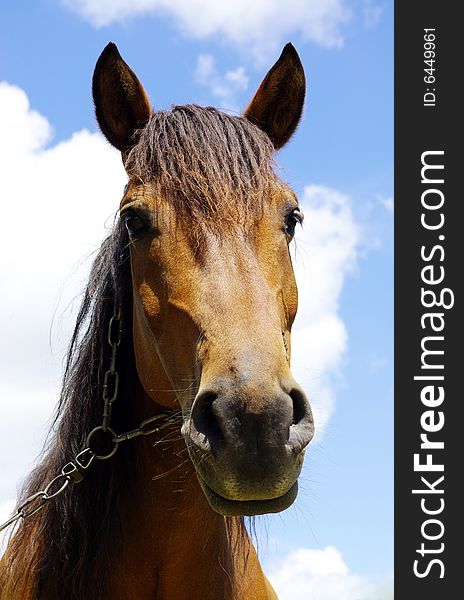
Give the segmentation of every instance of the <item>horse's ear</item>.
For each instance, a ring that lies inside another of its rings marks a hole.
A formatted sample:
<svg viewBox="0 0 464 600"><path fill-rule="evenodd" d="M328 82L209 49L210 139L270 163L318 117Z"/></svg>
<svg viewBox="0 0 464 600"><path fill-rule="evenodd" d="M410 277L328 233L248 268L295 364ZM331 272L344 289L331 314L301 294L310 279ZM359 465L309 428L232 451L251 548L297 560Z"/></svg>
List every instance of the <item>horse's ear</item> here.
<svg viewBox="0 0 464 600"><path fill-rule="evenodd" d="M296 129L302 115L306 86L304 70L297 52L290 42L284 48L278 60L266 75L248 107L245 111L244 116L268 134L277 150L285 145Z"/></svg>
<svg viewBox="0 0 464 600"><path fill-rule="evenodd" d="M128 151L134 143L133 135L136 130L144 127L149 119L152 112L149 100L138 78L122 58L115 44L110 42L102 52L95 66L92 83L92 89L97 121L102 132L111 144L124 153Z"/></svg>

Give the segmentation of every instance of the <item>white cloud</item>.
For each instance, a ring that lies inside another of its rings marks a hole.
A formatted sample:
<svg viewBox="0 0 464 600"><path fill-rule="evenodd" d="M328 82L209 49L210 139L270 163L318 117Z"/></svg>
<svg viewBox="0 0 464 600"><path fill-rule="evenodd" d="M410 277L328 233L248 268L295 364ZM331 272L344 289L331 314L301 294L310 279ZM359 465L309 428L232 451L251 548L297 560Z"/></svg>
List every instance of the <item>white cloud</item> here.
<svg viewBox="0 0 464 600"><path fill-rule="evenodd" d="M213 56L209 54L202 54L198 56L195 72L195 80L203 86L207 88L213 97L219 101L219 106L224 110L230 111L238 113L240 108L237 95L247 89L249 82L249 78L243 67L237 67L236 69L228 71L223 75L218 73L215 60Z"/></svg>
<svg viewBox="0 0 464 600"><path fill-rule="evenodd" d="M12 162L12 157L20 157L24 154L31 154L43 147L52 138L52 130L47 120L37 112L30 109L28 99L25 93L18 88L11 86L4 82L0 82L0 92L2 99L2 138L2 144L0 144L0 164L5 160Z"/></svg>
<svg viewBox="0 0 464 600"><path fill-rule="evenodd" d="M75 134L68 140L46 149L46 144L53 137L49 122L30 108L26 94L16 86L0 82L0 183L2 191L2 233L0 237L0 436L0 502L16 497L15 486L29 470L32 462L41 449L48 422L57 399L63 358L73 325L73 313L67 307L81 290L86 279L92 256L105 235L105 223L116 211L125 180L120 158L99 135L84 130Z"/></svg>
<svg viewBox="0 0 464 600"><path fill-rule="evenodd" d="M339 374L347 344L347 331L339 313L340 297L346 277L356 265L359 239L359 230L352 213L349 198L338 191L322 186L311 185L306 187L300 202L305 216L303 230L298 230L296 241L296 256L294 264L299 290L299 308L292 335L292 369L296 378L309 393L315 416L316 430L320 435L324 430L334 409L333 379Z"/></svg>
<svg viewBox="0 0 464 600"><path fill-rule="evenodd" d="M65 5L98 28L119 21L123 21L129 18L151 14L171 17L182 31L195 37L202 38L216 34L237 46L252 49L256 57L262 59L275 51L280 44L290 36L297 35L302 38L329 47L337 47L343 44L343 27L350 18L350 12L346 5L346 0L288 0L284 3L280 0L230 0L226 1L208 0L110 0L61 0Z"/></svg>
<svg viewBox="0 0 464 600"><path fill-rule="evenodd" d="M351 572L339 551L334 546L327 546L323 549L298 548L285 557L269 572L268 576L277 593L280 600L393 600L393 594L391 582L386 583L374 583L359 575Z"/></svg>
<svg viewBox="0 0 464 600"><path fill-rule="evenodd" d="M85 130L58 144L47 146L53 136L49 122L30 108L26 94L17 87L2 82L0 86L0 137L2 141L0 165L0 183L3 198L2 215L3 225L0 240L0 460L0 503L8 502L16 496L16 488L41 450L44 437L58 394L63 358L72 328L80 293L86 280L92 257L109 229L126 180L119 154L108 145L99 134L92 134ZM339 372L346 345L346 330L339 314L340 295L346 275L355 264L358 235L347 197L334 190L321 186L307 186L301 200L305 216L305 228L298 233L296 270L300 291L300 308L294 330L293 345L294 373L310 394L316 412L316 425L320 429L325 426L333 409L333 377Z"/></svg>

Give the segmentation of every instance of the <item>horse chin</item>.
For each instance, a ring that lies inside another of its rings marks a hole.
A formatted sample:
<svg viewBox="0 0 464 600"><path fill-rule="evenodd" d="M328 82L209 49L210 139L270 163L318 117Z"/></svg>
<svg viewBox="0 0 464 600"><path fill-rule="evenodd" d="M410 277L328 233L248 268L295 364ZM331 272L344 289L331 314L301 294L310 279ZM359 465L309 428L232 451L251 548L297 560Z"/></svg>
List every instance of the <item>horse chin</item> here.
<svg viewBox="0 0 464 600"><path fill-rule="evenodd" d="M197 472L197 477L201 487L212 509L223 516L253 516L265 514L281 512L291 506L296 498L298 491L298 481L296 481L286 493L276 498L261 500L233 500L224 498L216 492L203 480L201 476Z"/></svg>

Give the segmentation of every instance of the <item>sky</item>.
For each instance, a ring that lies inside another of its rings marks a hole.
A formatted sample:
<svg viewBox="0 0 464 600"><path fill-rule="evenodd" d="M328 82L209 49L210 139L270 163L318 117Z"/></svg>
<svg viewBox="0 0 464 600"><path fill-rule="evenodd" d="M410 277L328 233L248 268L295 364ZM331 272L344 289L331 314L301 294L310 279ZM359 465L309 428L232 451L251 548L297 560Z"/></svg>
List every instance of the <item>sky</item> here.
<svg viewBox="0 0 464 600"><path fill-rule="evenodd" d="M292 41L299 53L306 72L308 90L303 122L289 144L276 155L280 175L298 195L306 219L291 249L300 292L300 306L292 337L292 371L310 397L315 413L317 435L308 449L296 504L283 513L258 519L258 544L261 561L282 600L386 600L393 597L393 347L393 5L387 0L240 0L217 2L213 0L3 0L0 9L0 177L3 225L0 245L0 522L10 515L18 486L40 453L59 390L63 358L91 260L112 223L126 179L119 154L98 133L91 99L90 82L95 63L103 47L112 40L142 81L156 110L176 104L193 103L216 106L232 114L240 114L286 42Z"/></svg>

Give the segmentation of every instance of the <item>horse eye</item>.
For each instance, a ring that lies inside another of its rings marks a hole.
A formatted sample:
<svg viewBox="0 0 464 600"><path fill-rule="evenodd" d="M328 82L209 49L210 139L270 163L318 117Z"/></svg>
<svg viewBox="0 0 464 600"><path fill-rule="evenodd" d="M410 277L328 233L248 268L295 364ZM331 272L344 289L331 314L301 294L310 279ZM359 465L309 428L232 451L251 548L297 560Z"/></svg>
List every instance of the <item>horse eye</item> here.
<svg viewBox="0 0 464 600"><path fill-rule="evenodd" d="M123 221L126 228L130 237L134 238L140 236L146 228L146 224L144 220L137 215L133 213L128 214L123 216Z"/></svg>
<svg viewBox="0 0 464 600"><path fill-rule="evenodd" d="M287 235L291 238L294 236L297 223L302 223L304 218L303 214L298 207L296 208L286 215L285 222L285 230Z"/></svg>

